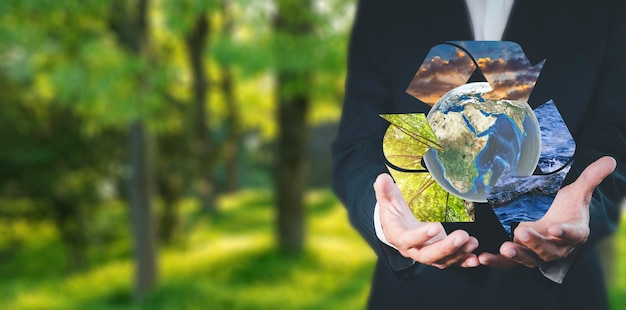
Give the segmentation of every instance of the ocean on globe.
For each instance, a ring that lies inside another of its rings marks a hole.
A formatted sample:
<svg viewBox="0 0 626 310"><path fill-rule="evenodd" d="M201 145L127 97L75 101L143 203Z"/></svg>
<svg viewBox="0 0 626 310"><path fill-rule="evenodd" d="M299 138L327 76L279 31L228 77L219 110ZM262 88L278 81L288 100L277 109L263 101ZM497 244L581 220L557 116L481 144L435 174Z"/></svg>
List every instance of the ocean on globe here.
<svg viewBox="0 0 626 310"><path fill-rule="evenodd" d="M438 183L449 192L465 200L477 202L486 202L488 195L500 177L513 176L527 176L533 173L538 163L541 147L541 136L538 122L530 106L525 101L498 99L486 99L481 96L491 91L491 86L486 82L465 84L453 89L440 98L427 115L427 119L440 143L440 149L431 148L423 157L427 169Z"/></svg>

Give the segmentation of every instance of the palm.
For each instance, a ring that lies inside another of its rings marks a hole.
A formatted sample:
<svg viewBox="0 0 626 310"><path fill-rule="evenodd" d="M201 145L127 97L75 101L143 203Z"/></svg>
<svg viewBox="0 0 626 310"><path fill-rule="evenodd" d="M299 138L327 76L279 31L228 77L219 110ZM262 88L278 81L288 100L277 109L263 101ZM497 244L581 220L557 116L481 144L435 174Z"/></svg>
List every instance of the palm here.
<svg viewBox="0 0 626 310"><path fill-rule="evenodd" d="M481 254L479 258L482 264L498 267L510 267L517 263L532 267L536 266L544 262L551 261L566 257L575 247L586 242L590 232L589 225L589 205L593 191L597 185L615 169L616 163L612 157L603 157L587 167L576 181L560 190L550 208L542 218L535 222L522 222L514 231L514 242L507 242L502 245L500 251L501 255L494 255L487 253Z"/></svg>
<svg viewBox="0 0 626 310"><path fill-rule="evenodd" d="M402 196L399 189L389 175L384 174L379 176L374 186L380 211L380 218L385 237L402 255L418 262L442 268L454 265L469 267L477 266L479 263L477 258L472 252L478 247L478 242L474 237L470 237L465 231L458 230L447 235L440 222L419 222L411 212Z"/></svg>

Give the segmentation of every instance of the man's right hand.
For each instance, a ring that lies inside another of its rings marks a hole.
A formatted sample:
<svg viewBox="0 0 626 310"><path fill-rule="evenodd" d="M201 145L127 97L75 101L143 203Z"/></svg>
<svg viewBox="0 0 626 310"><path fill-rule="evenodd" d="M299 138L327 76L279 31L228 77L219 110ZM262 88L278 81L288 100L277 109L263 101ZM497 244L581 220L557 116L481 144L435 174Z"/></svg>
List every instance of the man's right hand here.
<svg viewBox="0 0 626 310"><path fill-rule="evenodd" d="M374 184L381 222L384 234L388 242L395 246L404 257L410 258L420 263L437 267L441 269L454 265L464 267L475 267L480 264L476 255L472 253L478 246L478 240L462 230L457 230L447 235L440 222L421 222L416 219L410 210L399 189L388 174L380 174Z"/></svg>

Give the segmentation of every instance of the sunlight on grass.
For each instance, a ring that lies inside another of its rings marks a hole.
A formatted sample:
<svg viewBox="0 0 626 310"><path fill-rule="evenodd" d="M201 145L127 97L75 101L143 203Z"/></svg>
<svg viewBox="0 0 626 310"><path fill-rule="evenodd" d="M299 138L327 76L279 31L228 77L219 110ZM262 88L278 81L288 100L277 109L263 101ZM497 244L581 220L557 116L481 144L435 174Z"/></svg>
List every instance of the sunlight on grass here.
<svg viewBox="0 0 626 310"><path fill-rule="evenodd" d="M144 301L143 306L150 309L186 308L191 309L295 309L363 309L368 292L374 255L348 224L345 211L330 192L326 190L311 192L307 197L307 204L311 215L307 223L310 232L305 252L299 255L283 255L276 249L272 224L274 213L270 191L247 191L234 195L225 196L220 199L221 214L210 220L201 219L195 222L195 227L189 238L190 242L185 252L175 248L164 250L161 256L161 285ZM191 215L198 210L188 208Z"/></svg>
<svg viewBox="0 0 626 310"><path fill-rule="evenodd" d="M6 309L54 309L69 308L65 298L63 296L49 292L43 291L35 291L33 292L27 292L20 295L19 296L13 305L7 307Z"/></svg>
<svg viewBox="0 0 626 310"><path fill-rule="evenodd" d="M126 261L121 262L111 263L85 274L69 277L63 284L62 290L74 299L81 301L87 301L95 299L101 296L109 296L117 293L121 291L130 291L131 288L130 277L133 271L131 262Z"/></svg>
<svg viewBox="0 0 626 310"><path fill-rule="evenodd" d="M38 281L35 283L31 283L27 289L21 291L16 297L14 301L6 304L0 303L1 309L70 309L81 308L91 303L100 303L104 300L112 298L119 298L120 294L124 296L122 299L126 302L130 301L131 296L130 294L132 267L129 262L121 262L108 264L84 273L68 277L61 281Z"/></svg>

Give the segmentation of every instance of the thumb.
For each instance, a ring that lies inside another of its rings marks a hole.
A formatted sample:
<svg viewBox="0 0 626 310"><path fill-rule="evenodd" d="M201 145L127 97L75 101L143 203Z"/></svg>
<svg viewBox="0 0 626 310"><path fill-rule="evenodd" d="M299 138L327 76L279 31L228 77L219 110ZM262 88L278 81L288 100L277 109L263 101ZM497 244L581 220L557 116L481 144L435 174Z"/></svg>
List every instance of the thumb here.
<svg viewBox="0 0 626 310"><path fill-rule="evenodd" d="M374 189L376 194L376 198L379 204L382 203L392 203L392 204L400 198L401 200L402 196L398 188L389 174L383 173L378 176L374 184Z"/></svg>
<svg viewBox="0 0 626 310"><path fill-rule="evenodd" d="M573 184L578 192L583 193L590 199L591 195L596 186L597 186L610 174L615 170L617 164L614 158L609 156L605 156L597 160L585 168L581 174L578 178Z"/></svg>

